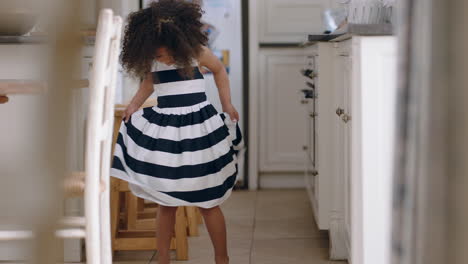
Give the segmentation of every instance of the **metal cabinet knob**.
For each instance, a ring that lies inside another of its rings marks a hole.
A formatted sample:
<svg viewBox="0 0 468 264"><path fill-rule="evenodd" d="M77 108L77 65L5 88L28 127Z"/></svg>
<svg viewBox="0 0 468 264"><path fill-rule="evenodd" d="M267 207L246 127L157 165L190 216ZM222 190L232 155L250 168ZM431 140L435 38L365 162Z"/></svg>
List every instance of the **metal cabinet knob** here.
<svg viewBox="0 0 468 264"><path fill-rule="evenodd" d="M342 119L342 121L346 123L351 120L351 116L346 114L344 114L341 119Z"/></svg>
<svg viewBox="0 0 468 264"><path fill-rule="evenodd" d="M304 145L302 147L303 150L307 150L308 148L308 146Z"/></svg>
<svg viewBox="0 0 468 264"><path fill-rule="evenodd" d="M317 117L318 115L318 113L314 112L312 113L310 113L309 116L313 118Z"/></svg>
<svg viewBox="0 0 468 264"><path fill-rule="evenodd" d="M344 109L338 107L336 110L336 114L339 116L343 115L344 113Z"/></svg>
<svg viewBox="0 0 468 264"><path fill-rule="evenodd" d="M306 82L306 84L309 88L314 89L315 89L315 84L308 82Z"/></svg>
<svg viewBox="0 0 468 264"><path fill-rule="evenodd" d="M301 104L308 104L309 100L302 99L301 102Z"/></svg>
<svg viewBox="0 0 468 264"><path fill-rule="evenodd" d="M317 176L319 174L317 170L314 170L310 173L314 176Z"/></svg>

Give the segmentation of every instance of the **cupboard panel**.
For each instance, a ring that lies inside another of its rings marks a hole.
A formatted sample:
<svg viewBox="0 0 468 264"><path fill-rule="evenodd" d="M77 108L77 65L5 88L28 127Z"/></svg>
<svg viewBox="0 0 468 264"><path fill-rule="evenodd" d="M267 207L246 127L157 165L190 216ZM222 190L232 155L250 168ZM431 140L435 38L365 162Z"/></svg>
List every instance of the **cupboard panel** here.
<svg viewBox="0 0 468 264"><path fill-rule="evenodd" d="M260 51L261 72L260 81L260 135L259 139L260 147L260 171L303 171L304 167L304 153L303 146L307 143L306 138L307 124L304 120L304 107L300 102L300 98L301 94L300 90L304 88L304 80L300 73L304 65L304 51L301 49L266 49Z"/></svg>
<svg viewBox="0 0 468 264"><path fill-rule="evenodd" d="M302 42L307 34L318 33L323 33L324 29L321 16L322 11L329 6L331 1L323 0L261 0L259 3L259 42Z"/></svg>

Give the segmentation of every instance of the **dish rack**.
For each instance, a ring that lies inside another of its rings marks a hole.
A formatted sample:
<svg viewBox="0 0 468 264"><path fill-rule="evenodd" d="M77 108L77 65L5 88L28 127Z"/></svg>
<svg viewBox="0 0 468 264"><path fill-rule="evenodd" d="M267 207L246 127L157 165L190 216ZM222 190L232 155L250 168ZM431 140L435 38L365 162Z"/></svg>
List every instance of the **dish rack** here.
<svg viewBox="0 0 468 264"><path fill-rule="evenodd" d="M358 0L354 1L352 0L344 3L347 10L348 16L348 23L357 24L393 24L393 6L394 0Z"/></svg>

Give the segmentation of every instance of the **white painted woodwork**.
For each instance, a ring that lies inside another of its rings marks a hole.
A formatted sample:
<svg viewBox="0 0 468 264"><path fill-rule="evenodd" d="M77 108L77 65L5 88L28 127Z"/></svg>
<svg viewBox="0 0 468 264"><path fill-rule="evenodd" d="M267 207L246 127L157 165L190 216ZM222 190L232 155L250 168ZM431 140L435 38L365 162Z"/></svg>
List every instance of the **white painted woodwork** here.
<svg viewBox="0 0 468 264"><path fill-rule="evenodd" d="M259 98L258 102L259 112L259 165L260 172L280 172L289 171L296 172L303 171L303 160L304 155L303 148L306 136L306 124L303 119L304 113L303 106L299 104L301 94L300 90L305 86L304 79L300 73L304 65L304 50L300 48L287 48L283 49L260 49L260 69Z"/></svg>
<svg viewBox="0 0 468 264"><path fill-rule="evenodd" d="M391 182L392 174L395 119L396 75L396 45L394 37L354 37L335 44L334 61L334 107L343 109L343 113L340 117L335 113L333 118L334 128L331 133L335 139L333 147L335 164L334 169L335 177L333 187L333 208L330 219L331 259L349 259L349 263L387 263L390 248L391 208ZM348 123L343 117L349 117Z"/></svg>
<svg viewBox="0 0 468 264"><path fill-rule="evenodd" d="M333 158L333 152L331 147L334 143L335 138L332 136L334 112L333 102L334 94L333 90L334 86L333 63L333 43L317 43L305 49L306 54L312 54L305 57L306 61L306 67L313 68L318 76L312 80L304 77L305 81L315 84L315 90L317 94L317 98L315 101L315 107L312 99L307 105L305 119L307 127L307 148L305 151L305 182L310 198L318 228L324 230L328 230L330 225L330 219L332 211L332 189L333 185L335 160ZM315 120L315 132L313 125L314 118ZM315 164L311 163L314 158L315 155ZM319 173L314 176L313 171ZM315 141L315 152L314 149L314 139Z"/></svg>
<svg viewBox="0 0 468 264"><path fill-rule="evenodd" d="M305 188L304 177L303 172L267 172L260 174L259 183L262 189L292 189Z"/></svg>
<svg viewBox="0 0 468 264"><path fill-rule="evenodd" d="M249 190L257 190L259 185L259 146L258 141L260 136L259 133L259 126L258 121L260 120L258 102L259 104L259 79L260 65L258 61L259 57L258 32L259 32L258 21L258 1L248 1L248 14L243 14L248 16L249 21L248 30L248 48L249 52L248 65L248 73L247 77L249 81L248 94L248 115L246 114L248 125L248 141L245 143L248 143L247 155L248 161L248 186Z"/></svg>
<svg viewBox="0 0 468 264"><path fill-rule="evenodd" d="M331 7L333 1L325 0L258 0L258 16L259 30L258 34L260 43L297 43L305 40L307 34L320 34L324 32L324 28L321 15L324 8Z"/></svg>
<svg viewBox="0 0 468 264"><path fill-rule="evenodd" d="M396 105L396 39L392 37L359 37L353 39L352 92L351 96L353 103L351 107L353 112L351 140L351 202L351 227L352 241L351 262L364 264L379 263L385 264L390 263L391 233L391 210L392 170L394 151L394 140Z"/></svg>
<svg viewBox="0 0 468 264"><path fill-rule="evenodd" d="M332 145L334 166L331 168L334 175L334 181L332 193L332 211L330 221L330 239L331 241L330 254L331 259L347 259L349 254L350 246L350 229L347 221L349 212L349 189L347 167L349 154L348 153L348 135L350 122L345 123L337 113L338 110L342 110L345 114L350 114L349 104L349 93L351 76L350 61L348 46L349 42L342 42L335 46L334 56L333 60L334 66L334 86L333 90L334 96L332 103L333 114L332 121L332 129L331 133L334 139Z"/></svg>

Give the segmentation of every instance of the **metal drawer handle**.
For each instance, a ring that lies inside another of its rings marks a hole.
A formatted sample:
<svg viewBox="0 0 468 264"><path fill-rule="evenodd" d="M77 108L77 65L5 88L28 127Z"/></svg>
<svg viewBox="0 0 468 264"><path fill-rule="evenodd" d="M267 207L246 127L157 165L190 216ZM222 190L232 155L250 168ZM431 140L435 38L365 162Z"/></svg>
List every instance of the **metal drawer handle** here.
<svg viewBox="0 0 468 264"><path fill-rule="evenodd" d="M344 113L344 109L338 107L336 110L336 114L339 116L343 115Z"/></svg>
<svg viewBox="0 0 468 264"><path fill-rule="evenodd" d="M317 176L318 175L318 171L317 170L313 170L311 174L314 176Z"/></svg>
<svg viewBox="0 0 468 264"><path fill-rule="evenodd" d="M313 118L317 117L318 115L318 113L314 112L312 113L310 113L309 116Z"/></svg>
<svg viewBox="0 0 468 264"><path fill-rule="evenodd" d="M308 104L309 100L302 99L301 102L301 104Z"/></svg>
<svg viewBox="0 0 468 264"><path fill-rule="evenodd" d="M307 81L306 84L309 88L315 89L315 84L312 83Z"/></svg>
<svg viewBox="0 0 468 264"><path fill-rule="evenodd" d="M346 123L351 120L351 116L346 114L344 114L341 119L342 119L342 121Z"/></svg>

